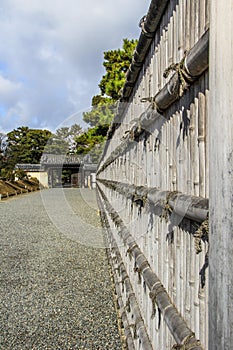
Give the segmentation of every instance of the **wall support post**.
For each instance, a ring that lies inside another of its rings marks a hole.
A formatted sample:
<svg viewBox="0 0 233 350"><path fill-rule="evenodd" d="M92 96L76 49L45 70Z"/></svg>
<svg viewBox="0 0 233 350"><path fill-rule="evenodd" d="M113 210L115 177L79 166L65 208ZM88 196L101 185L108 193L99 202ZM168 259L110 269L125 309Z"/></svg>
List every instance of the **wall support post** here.
<svg viewBox="0 0 233 350"><path fill-rule="evenodd" d="M210 252L209 261L210 265L209 288L209 350L228 350L232 349L233 339L233 221L233 136L233 21L233 5L232 1L226 0L211 0L210 39L210 150L210 200L209 204L210 216Z"/></svg>

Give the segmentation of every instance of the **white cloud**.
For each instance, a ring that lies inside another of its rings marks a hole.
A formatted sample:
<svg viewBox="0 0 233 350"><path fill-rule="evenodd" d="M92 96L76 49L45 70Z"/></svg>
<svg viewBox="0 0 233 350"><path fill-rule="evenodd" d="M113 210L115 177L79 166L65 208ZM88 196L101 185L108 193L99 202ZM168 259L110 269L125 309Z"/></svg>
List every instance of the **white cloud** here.
<svg viewBox="0 0 233 350"><path fill-rule="evenodd" d="M0 125L3 125L2 121L9 117L8 130L20 126L21 121L27 122L30 127L41 127L48 126L54 128L70 115L90 106L92 96L99 92L98 84L104 72L102 64L104 51L120 47L124 38L138 38L140 32L138 25L140 18L147 12L150 1L134 0L117 0L113 2L108 0L88 0L84 1L76 0L50 0L46 1L36 0L1 0L0 9L0 72L2 71L0 78L0 106L5 103L5 116L1 111L0 118ZM79 118L76 122L81 122L81 114L78 112Z"/></svg>
<svg viewBox="0 0 233 350"><path fill-rule="evenodd" d="M6 104L4 105L9 105L14 102L18 95L21 87L21 84L17 82L14 82L10 80L5 78L1 75L0 76L0 89L1 103Z"/></svg>

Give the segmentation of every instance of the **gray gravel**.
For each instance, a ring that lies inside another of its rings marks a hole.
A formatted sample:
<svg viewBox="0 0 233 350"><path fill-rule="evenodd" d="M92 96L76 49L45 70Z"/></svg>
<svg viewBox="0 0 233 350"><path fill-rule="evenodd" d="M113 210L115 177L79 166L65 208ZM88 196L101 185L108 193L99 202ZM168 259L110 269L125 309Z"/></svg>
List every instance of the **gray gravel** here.
<svg viewBox="0 0 233 350"><path fill-rule="evenodd" d="M121 349L121 345L113 299L112 286L106 254L103 244L99 219L94 195L94 191L74 189L51 189L0 202L1 225L0 230L0 255L1 265L0 288L1 305L0 316L0 350L28 349Z"/></svg>

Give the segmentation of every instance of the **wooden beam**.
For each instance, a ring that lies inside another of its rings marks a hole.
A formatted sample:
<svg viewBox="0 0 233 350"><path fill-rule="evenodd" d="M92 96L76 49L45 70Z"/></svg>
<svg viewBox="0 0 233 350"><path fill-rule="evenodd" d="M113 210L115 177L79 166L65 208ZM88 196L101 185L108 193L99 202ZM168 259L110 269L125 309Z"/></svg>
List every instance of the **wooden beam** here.
<svg viewBox="0 0 233 350"><path fill-rule="evenodd" d="M160 206L163 208L167 203L171 209L178 215L183 218L184 217L191 220L201 223L208 218L209 199L205 198L189 195L184 194L180 192L163 191L163 190L156 188L150 188L143 186L138 186L121 183L116 181L104 180L99 179L98 181L102 183L106 186L122 194L127 197L131 197L133 199L137 198L137 200L145 201L148 200L152 206Z"/></svg>

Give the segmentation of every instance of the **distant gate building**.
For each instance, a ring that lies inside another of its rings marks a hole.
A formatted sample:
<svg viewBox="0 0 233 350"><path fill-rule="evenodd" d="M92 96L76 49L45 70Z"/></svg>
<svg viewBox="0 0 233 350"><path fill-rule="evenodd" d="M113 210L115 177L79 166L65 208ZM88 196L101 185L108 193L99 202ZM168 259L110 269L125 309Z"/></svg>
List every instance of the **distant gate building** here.
<svg viewBox="0 0 233 350"><path fill-rule="evenodd" d="M78 157L74 155L65 155L47 154L43 154L41 158L40 164L17 164L15 168L23 169L29 176L36 177L44 187L70 186L77 187L84 187L95 188L95 180L94 176L97 168L97 164L91 162L91 159L87 159ZM62 178L62 174L64 170L70 172L67 176L69 182L63 183Z"/></svg>

